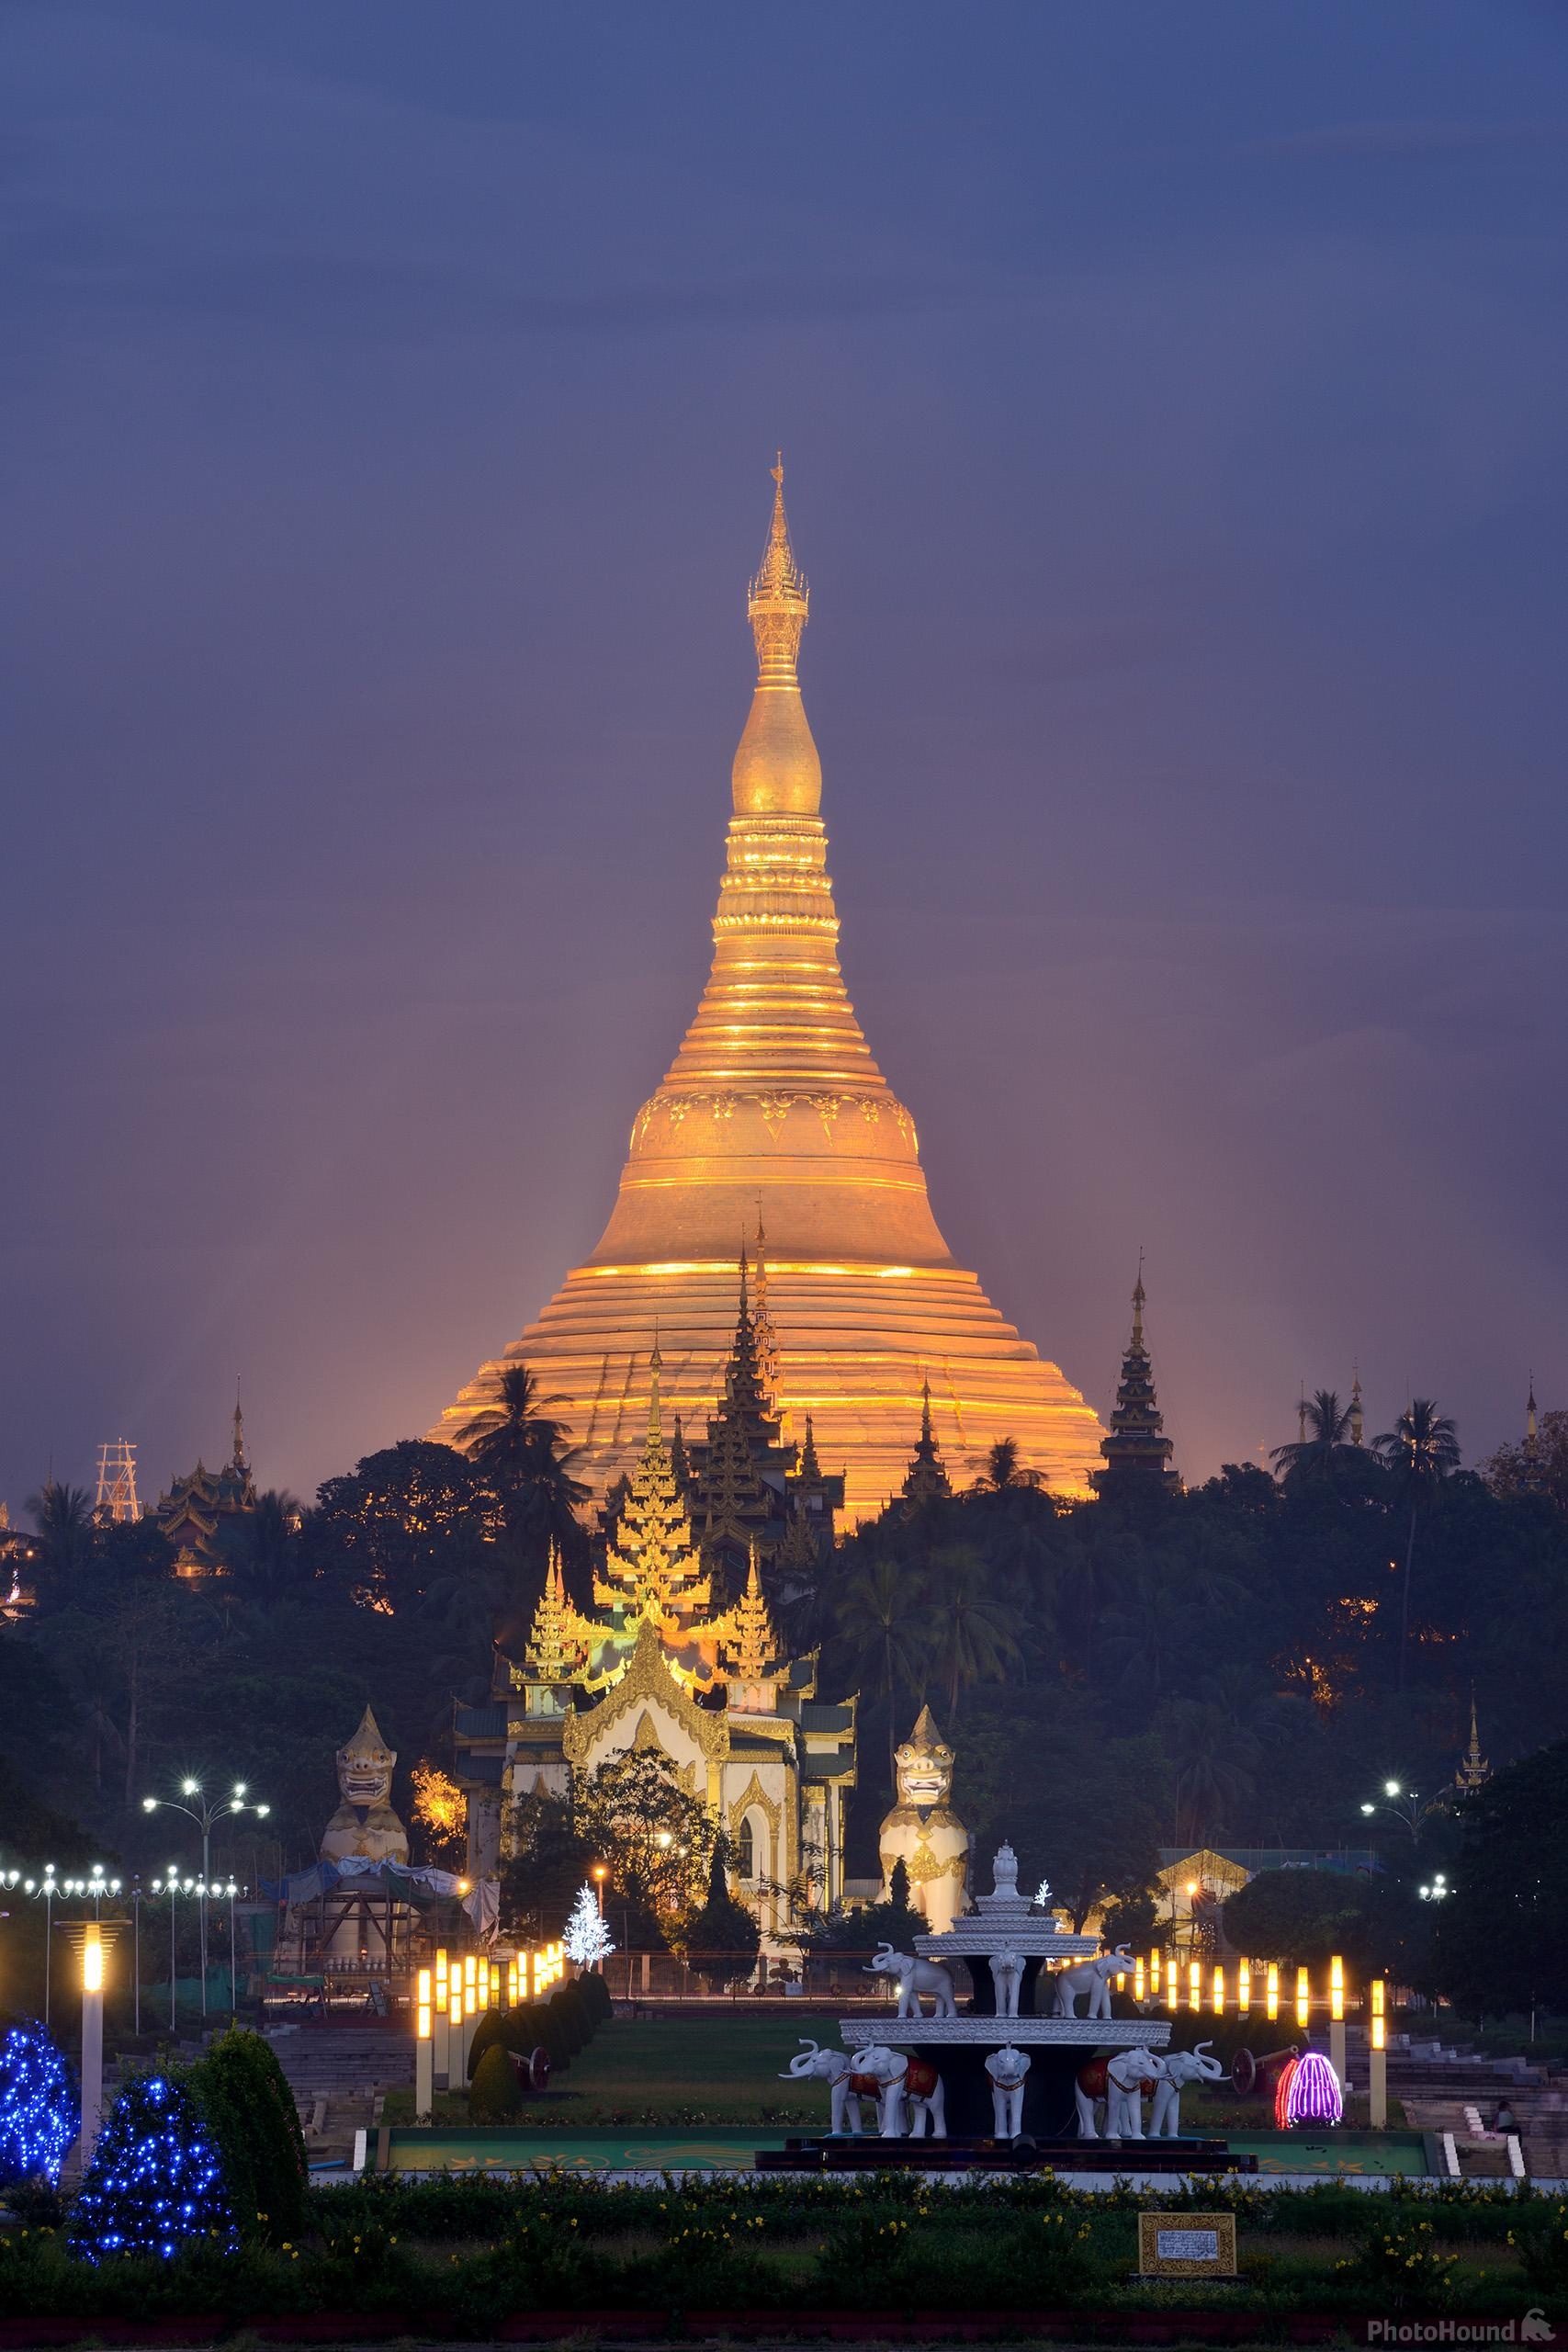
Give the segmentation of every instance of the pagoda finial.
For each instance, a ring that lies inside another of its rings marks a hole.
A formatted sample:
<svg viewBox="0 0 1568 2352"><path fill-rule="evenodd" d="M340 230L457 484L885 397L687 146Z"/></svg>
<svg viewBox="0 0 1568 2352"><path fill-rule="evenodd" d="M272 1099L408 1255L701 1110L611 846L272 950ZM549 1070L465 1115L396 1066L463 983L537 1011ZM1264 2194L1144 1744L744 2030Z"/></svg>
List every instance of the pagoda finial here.
<svg viewBox="0 0 1568 2352"><path fill-rule="evenodd" d="M1143 1276L1144 1252L1140 1247L1136 1282L1132 1302L1134 1309L1131 1346L1134 1351L1140 1352L1144 1350L1143 1317L1145 1296Z"/></svg>
<svg viewBox="0 0 1568 2352"><path fill-rule="evenodd" d="M922 1380L922 1403L920 1438L922 1445L930 1445L932 1441L932 1429L929 1374Z"/></svg>
<svg viewBox="0 0 1568 2352"><path fill-rule="evenodd" d="M660 1392L660 1376L662 1362L656 1324L654 1343L649 1361L650 1395L648 1429L649 1439L659 1438L661 1430Z"/></svg>
<svg viewBox="0 0 1568 2352"><path fill-rule="evenodd" d="M1537 1402L1535 1397L1533 1385L1533 1370L1529 1373L1527 1408L1527 1430L1525 1442L1527 1449L1533 1452L1538 1442Z"/></svg>
<svg viewBox="0 0 1568 2352"><path fill-rule="evenodd" d="M760 681L795 684L800 639L808 616L808 584L796 567L790 540L783 492L784 468L781 449L771 471L775 487L769 537L760 569L749 584L748 610L757 648Z"/></svg>
<svg viewBox="0 0 1568 2352"><path fill-rule="evenodd" d="M243 1417L238 1381L236 1386L236 1404L233 1416L234 1439L232 1461L235 1468L243 1472L247 1467Z"/></svg>
<svg viewBox="0 0 1568 2352"><path fill-rule="evenodd" d="M1362 1390L1359 1371L1359 1363L1353 1363L1353 1378L1350 1403L1349 1430L1351 1444L1360 1448L1364 1442L1364 1421Z"/></svg>

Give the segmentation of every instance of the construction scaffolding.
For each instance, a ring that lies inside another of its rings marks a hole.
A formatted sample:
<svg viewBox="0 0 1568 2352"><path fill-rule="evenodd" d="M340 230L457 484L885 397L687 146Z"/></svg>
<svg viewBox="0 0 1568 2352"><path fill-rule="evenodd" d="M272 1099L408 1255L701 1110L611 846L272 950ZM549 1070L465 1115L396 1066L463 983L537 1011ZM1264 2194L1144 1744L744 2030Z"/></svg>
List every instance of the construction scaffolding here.
<svg viewBox="0 0 1568 2352"><path fill-rule="evenodd" d="M134 1442L122 1439L104 1443L100 1448L94 1516L100 1523L137 1522L142 1515L137 1491Z"/></svg>

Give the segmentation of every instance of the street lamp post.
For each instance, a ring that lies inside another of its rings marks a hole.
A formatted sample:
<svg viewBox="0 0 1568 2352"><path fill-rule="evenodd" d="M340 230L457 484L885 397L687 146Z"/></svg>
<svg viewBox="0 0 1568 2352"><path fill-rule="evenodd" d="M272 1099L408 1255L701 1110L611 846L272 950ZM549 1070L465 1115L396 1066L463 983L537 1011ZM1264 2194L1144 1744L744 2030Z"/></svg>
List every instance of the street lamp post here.
<svg viewBox="0 0 1568 2352"><path fill-rule="evenodd" d="M212 1829L220 1821L250 1811L261 1819L270 1813L270 1805L249 1799L245 1781L233 1782L231 1793L220 1803L207 1798L198 1781L189 1776L181 1782L181 1799L143 1798L143 1811L150 1815L162 1807L181 1812L197 1825L202 1834L201 1911L199 1917L199 1935L202 2016L207 2016L207 1919L205 1898L210 1883L210 1848Z"/></svg>
<svg viewBox="0 0 1568 2352"><path fill-rule="evenodd" d="M54 1873L54 1864L45 1864L41 1883L29 1879L24 1880L24 1891L30 1897L42 1897L46 1905L46 1931L43 2021L46 2027L50 2024L52 1902L62 1890Z"/></svg>
<svg viewBox="0 0 1568 2352"><path fill-rule="evenodd" d="M1388 1813L1405 1825L1414 1844L1418 1841L1422 1822L1432 1814L1442 1810L1441 1800L1423 1801L1416 1791L1405 1788L1399 1780L1390 1779L1384 1781L1382 1800L1363 1803L1360 1807L1361 1815L1370 1818L1380 1813Z"/></svg>

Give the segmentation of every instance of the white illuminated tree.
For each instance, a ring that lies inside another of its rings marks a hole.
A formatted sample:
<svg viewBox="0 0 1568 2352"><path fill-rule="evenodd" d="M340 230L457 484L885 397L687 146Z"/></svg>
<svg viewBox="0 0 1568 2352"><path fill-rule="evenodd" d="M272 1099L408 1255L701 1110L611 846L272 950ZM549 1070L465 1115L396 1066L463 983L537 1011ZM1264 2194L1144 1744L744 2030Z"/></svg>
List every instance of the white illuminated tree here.
<svg viewBox="0 0 1568 2352"><path fill-rule="evenodd" d="M597 1897L592 1885L585 1883L580 1891L564 1930L563 1940L567 1955L580 1967L598 1967L617 1949L599 1909Z"/></svg>

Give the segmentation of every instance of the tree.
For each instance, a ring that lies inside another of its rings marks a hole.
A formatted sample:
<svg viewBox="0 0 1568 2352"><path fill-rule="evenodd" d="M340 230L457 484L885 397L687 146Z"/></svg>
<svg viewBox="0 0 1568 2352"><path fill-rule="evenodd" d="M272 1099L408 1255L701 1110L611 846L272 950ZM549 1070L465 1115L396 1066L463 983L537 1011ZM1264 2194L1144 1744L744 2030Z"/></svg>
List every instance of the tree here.
<svg viewBox="0 0 1568 2352"><path fill-rule="evenodd" d="M552 1939L593 1857L593 1849L575 1821L571 1804L566 1799L539 1790L525 1795L508 1813L504 1825L505 1848L510 1857L502 1869L500 1895L502 1925L537 1945Z"/></svg>
<svg viewBox="0 0 1568 2352"><path fill-rule="evenodd" d="M80 2101L73 2070L44 2026L33 2019L12 2027L0 2049L0 2189L39 2179L54 2185L80 2128Z"/></svg>
<svg viewBox="0 0 1568 2352"><path fill-rule="evenodd" d="M565 1928L562 1940L568 1956L581 1969L599 1969L616 1948L600 1907L600 1900L592 1884L585 1883L580 1889Z"/></svg>
<svg viewBox="0 0 1568 2352"><path fill-rule="evenodd" d="M192 2096L177 2083L155 2075L132 2079L120 2093L107 2119L71 2212L66 2240L74 2256L96 2263L132 2255L171 2258L187 2243L214 2241L225 2251L238 2245L233 2209L217 2145L203 2123Z"/></svg>
<svg viewBox="0 0 1568 2352"><path fill-rule="evenodd" d="M1347 1458L1361 1451L1351 1441L1355 1408L1341 1404L1337 1391L1320 1390L1300 1404L1305 1434L1300 1440L1273 1449L1270 1456L1284 1481L1330 1480Z"/></svg>
<svg viewBox="0 0 1568 2352"><path fill-rule="evenodd" d="M1529 1454L1523 1444L1505 1444L1480 1464L1482 1477L1495 1495L1509 1499L1534 1493L1544 1493L1561 1512L1568 1513L1568 1410L1547 1410L1540 1414L1534 1454Z"/></svg>
<svg viewBox="0 0 1568 2352"><path fill-rule="evenodd" d="M590 1498L590 1489L573 1476L570 1467L577 1450L567 1445L565 1427L547 1408L564 1400L541 1395L536 1375L525 1363L515 1362L502 1369L495 1414L468 1443L469 1459L492 1480L505 1513L509 1534L539 1552L551 1539L571 1555L581 1538L576 1510Z"/></svg>
<svg viewBox="0 0 1568 2352"><path fill-rule="evenodd" d="M91 1499L85 1489L50 1478L39 1492L27 1498L24 1507L32 1518L40 1542L41 1566L51 1577L64 1582L85 1566L92 1555L94 1537Z"/></svg>
<svg viewBox="0 0 1568 2352"><path fill-rule="evenodd" d="M220 1526L219 1542L228 1573L243 1584L250 1597L263 1606L274 1605L291 1595L296 1584L310 1573L303 1542L304 1514L296 1498L285 1490L270 1489L259 1495L253 1510L234 1516Z"/></svg>
<svg viewBox="0 0 1568 2352"><path fill-rule="evenodd" d="M948 1722L957 1717L961 1691L980 1679L1000 1680L1021 1655L1012 1629L1015 1614L998 1602L990 1591L986 1564L976 1546L963 1544L945 1547L931 1555L924 1613L931 1629L933 1665L946 1684Z"/></svg>
<svg viewBox="0 0 1568 2352"><path fill-rule="evenodd" d="M276 2245L298 2238L305 2224L309 2167L307 2152L292 2093L272 2045L259 2034L232 2023L189 2069L184 2080L220 2154L229 2200L242 2233Z"/></svg>
<svg viewBox="0 0 1568 2352"><path fill-rule="evenodd" d="M414 1766L412 1776L413 1796L412 1819L422 1832L425 1861L439 1867L456 1867L467 1849L468 1800L461 1787L439 1766L425 1758Z"/></svg>
<svg viewBox="0 0 1568 2352"><path fill-rule="evenodd" d="M1438 1907L1435 1939L1438 1982L1466 2015L1477 2016L1540 2007L1568 2008L1568 1741L1559 1741L1497 1772L1464 1801L1461 1813L1462 1847L1453 1872L1453 1892Z"/></svg>
<svg viewBox="0 0 1568 2352"><path fill-rule="evenodd" d="M674 1919L705 1883L720 1836L707 1807L682 1786L671 1761L659 1751L615 1750L593 1775L574 1775L571 1822L581 1849L607 1863L615 1894L658 1917Z"/></svg>
<svg viewBox="0 0 1568 2352"><path fill-rule="evenodd" d="M880 1701L886 1708L888 1789L895 1781L895 1713L899 1692L913 1696L923 1681L927 1648L919 1622L923 1588L919 1576L884 1553L862 1555L839 1591L835 1627L849 1667L851 1688L860 1688L871 1705Z"/></svg>
<svg viewBox="0 0 1568 2352"><path fill-rule="evenodd" d="M986 1469L981 1481L981 1491L1001 1493L1014 1487L1038 1487L1044 1483L1040 1472L1021 1465L1019 1441L1010 1435L994 1442L988 1452Z"/></svg>
<svg viewBox="0 0 1568 2352"><path fill-rule="evenodd" d="M1224 1904L1223 1923L1225 1939L1235 1951L1261 1961L1320 1969L1337 1953L1359 1973L1375 1974L1385 1965L1388 1938L1378 1894L1368 1882L1344 1873L1305 1869L1276 1869L1260 1871Z"/></svg>
<svg viewBox="0 0 1568 2352"><path fill-rule="evenodd" d="M716 1845L709 1867L706 1896L702 1907L689 1914L677 1929L677 1948L698 1970L712 1990L750 1973L755 1965L761 1939L757 1922L751 1911L730 1894L722 1849Z"/></svg>
<svg viewBox="0 0 1568 2352"><path fill-rule="evenodd" d="M307 1532L310 1546L322 1570L343 1578L358 1605L394 1613L408 1609L436 1582L460 1570L477 1571L502 1521L484 1472L451 1447L411 1439L361 1459L353 1473L327 1480L321 1487Z"/></svg>
<svg viewBox="0 0 1568 2352"><path fill-rule="evenodd" d="M1407 1668L1412 1568L1419 1512L1433 1498L1441 1481L1457 1469L1461 1459L1453 1419L1439 1414L1434 1399L1415 1397L1393 1429L1375 1439L1375 1450L1393 1473L1409 1514L1401 1592L1397 1685L1404 1689Z"/></svg>

